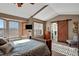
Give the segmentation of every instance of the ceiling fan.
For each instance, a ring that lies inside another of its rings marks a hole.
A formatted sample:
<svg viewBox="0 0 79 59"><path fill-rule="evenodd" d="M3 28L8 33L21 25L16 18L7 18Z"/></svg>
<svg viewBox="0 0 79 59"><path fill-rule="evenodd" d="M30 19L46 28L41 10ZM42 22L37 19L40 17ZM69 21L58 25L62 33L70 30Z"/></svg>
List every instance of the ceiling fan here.
<svg viewBox="0 0 79 59"><path fill-rule="evenodd" d="M23 3L17 3L15 4L19 7L22 7ZM32 5L34 5L34 3L29 3Z"/></svg>

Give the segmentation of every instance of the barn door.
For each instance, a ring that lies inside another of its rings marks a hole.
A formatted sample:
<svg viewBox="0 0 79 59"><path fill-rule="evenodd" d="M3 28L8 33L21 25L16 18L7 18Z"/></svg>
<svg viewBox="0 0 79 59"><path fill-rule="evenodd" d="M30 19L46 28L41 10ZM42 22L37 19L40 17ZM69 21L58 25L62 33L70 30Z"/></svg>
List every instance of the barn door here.
<svg viewBox="0 0 79 59"><path fill-rule="evenodd" d="M68 38L68 21L66 20L62 21L58 21L58 41L61 42L66 42L66 41Z"/></svg>

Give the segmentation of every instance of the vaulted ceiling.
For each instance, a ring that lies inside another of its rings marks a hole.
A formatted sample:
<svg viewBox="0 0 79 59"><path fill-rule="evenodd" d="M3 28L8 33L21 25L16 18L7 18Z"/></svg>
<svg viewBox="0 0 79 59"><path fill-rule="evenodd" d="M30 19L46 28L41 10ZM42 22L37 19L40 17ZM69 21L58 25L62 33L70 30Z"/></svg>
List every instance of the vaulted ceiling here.
<svg viewBox="0 0 79 59"><path fill-rule="evenodd" d="M25 3L21 6L23 7L17 7L15 3L0 3L0 13L3 13L13 15L22 17L27 18L27 19L31 17L33 14L34 16L32 17L35 18L46 21L47 20L48 20L58 15L79 15L79 4L77 3L36 3L32 5L28 3ZM49 5L43 9L35 15L34 14L38 11L43 7L46 5Z"/></svg>

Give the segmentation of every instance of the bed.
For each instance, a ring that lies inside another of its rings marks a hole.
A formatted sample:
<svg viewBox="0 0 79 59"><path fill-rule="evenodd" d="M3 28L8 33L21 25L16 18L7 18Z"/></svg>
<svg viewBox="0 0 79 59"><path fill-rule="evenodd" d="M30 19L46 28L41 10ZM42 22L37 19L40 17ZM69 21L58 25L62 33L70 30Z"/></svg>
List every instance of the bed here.
<svg viewBox="0 0 79 59"><path fill-rule="evenodd" d="M31 39L22 39L24 40L20 40L11 42L11 43L14 48L8 53L6 54L2 54L5 56L49 56L50 54L50 52L46 44L45 43L45 42L35 40Z"/></svg>

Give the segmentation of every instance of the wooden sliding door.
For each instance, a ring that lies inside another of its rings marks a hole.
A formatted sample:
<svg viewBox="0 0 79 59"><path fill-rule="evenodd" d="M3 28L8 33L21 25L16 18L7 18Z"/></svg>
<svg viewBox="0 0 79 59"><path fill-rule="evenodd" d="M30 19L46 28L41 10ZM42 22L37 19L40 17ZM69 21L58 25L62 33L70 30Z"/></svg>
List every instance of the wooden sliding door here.
<svg viewBox="0 0 79 59"><path fill-rule="evenodd" d="M66 41L68 38L68 21L66 20L62 21L58 21L58 41L61 42L66 42Z"/></svg>

